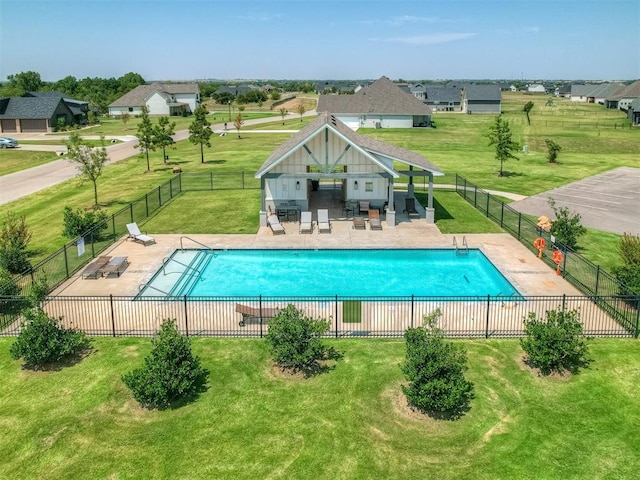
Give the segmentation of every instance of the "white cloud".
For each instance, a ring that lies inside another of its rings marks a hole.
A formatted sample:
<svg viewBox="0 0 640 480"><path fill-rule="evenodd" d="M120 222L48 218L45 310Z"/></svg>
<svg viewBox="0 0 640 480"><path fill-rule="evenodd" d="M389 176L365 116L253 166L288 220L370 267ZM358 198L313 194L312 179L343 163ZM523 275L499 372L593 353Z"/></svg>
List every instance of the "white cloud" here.
<svg viewBox="0 0 640 480"><path fill-rule="evenodd" d="M387 18L389 19L365 20L359 22L366 25L380 25L401 26L411 24L439 23L443 23L443 20L437 17L422 17L410 15L403 15Z"/></svg>
<svg viewBox="0 0 640 480"><path fill-rule="evenodd" d="M373 42L392 43L400 43L410 45L430 45L446 43L467 39L476 36L476 33L436 33L431 34L401 37L375 38L368 39Z"/></svg>

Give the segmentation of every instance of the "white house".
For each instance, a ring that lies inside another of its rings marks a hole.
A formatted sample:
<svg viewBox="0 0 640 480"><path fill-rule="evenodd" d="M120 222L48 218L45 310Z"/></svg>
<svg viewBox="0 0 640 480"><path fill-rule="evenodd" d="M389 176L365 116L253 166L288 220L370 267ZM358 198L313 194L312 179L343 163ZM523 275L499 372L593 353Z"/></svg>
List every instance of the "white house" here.
<svg viewBox="0 0 640 480"><path fill-rule="evenodd" d="M201 104L198 84L166 84L154 83L149 85L142 85L138 86L109 105L109 116L116 117L124 114L137 115L142 114L142 107L146 106L150 115L178 116L192 113Z"/></svg>
<svg viewBox="0 0 640 480"><path fill-rule="evenodd" d="M262 165L255 175L261 182L261 226L266 226L266 215L269 210L275 211L278 204L293 201L304 211L308 209L314 195L318 195L317 184L323 180L331 180L332 188L338 189L344 202L366 200L373 206L382 209L386 208L386 221L389 226L395 226L394 181L402 177L409 177L408 195L413 196L413 177L426 177L430 180L426 218L432 224L434 220L433 197L433 177L444 175L439 169L420 154L358 134L334 116L325 112L277 148ZM409 166L408 171L397 171L395 163Z"/></svg>
<svg viewBox="0 0 640 480"><path fill-rule="evenodd" d="M527 87L527 91L530 93L544 93L546 92L545 88L543 84L531 84Z"/></svg>

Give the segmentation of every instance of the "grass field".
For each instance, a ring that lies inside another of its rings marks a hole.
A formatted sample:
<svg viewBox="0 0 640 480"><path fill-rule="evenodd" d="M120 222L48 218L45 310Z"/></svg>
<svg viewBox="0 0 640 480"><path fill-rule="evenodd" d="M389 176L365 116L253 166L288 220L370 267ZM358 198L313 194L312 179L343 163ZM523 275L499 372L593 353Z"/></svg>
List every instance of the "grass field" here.
<svg viewBox="0 0 640 480"><path fill-rule="evenodd" d="M5 175L51 162L59 159L55 152L38 152L15 149L0 149L0 177Z"/></svg>
<svg viewBox="0 0 640 480"><path fill-rule="evenodd" d="M436 421L408 410L399 389L403 379L399 367L404 357L403 339L329 341L345 355L328 372L308 379L288 378L274 369L264 343L259 340L225 339L193 339L193 349L210 372L207 389L195 402L167 411L140 410L119 376L140 365L150 348L150 339L95 339L93 352L79 362L58 371L36 372L21 370L19 363L10 359L7 352L12 339L0 340L0 374L3 379L0 407L2 423L0 477L15 479L119 478L338 479L472 478L477 479L634 479L640 466L640 410L636 407L640 391L640 342L622 339L599 339L591 341L592 367L571 378L538 378L523 367L518 340L463 340L469 355L468 377L476 386L470 410L458 421Z"/></svg>

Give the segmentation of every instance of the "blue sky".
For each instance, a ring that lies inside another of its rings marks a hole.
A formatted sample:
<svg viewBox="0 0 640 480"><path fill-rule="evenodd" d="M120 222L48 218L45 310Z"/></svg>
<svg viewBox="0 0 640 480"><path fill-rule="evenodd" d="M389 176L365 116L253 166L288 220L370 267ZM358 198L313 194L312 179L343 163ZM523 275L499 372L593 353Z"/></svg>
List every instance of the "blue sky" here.
<svg viewBox="0 0 640 480"><path fill-rule="evenodd" d="M8 75L30 70L40 73L43 80L54 81L69 75L77 77L118 77L128 72L137 72L147 80L237 79L373 79L385 75L393 79L464 79L471 78L512 79L640 79L640 0L477 0L469 1L447 0L292 0L256 1L230 0L0 0L0 79L5 80Z"/></svg>

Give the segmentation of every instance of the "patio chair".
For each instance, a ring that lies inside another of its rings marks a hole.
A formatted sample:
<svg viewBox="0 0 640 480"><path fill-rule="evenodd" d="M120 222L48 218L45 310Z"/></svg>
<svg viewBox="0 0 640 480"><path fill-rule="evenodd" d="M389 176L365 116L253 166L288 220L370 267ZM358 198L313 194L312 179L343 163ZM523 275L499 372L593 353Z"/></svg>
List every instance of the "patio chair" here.
<svg viewBox="0 0 640 480"><path fill-rule="evenodd" d="M353 217L352 221L353 223L352 228L355 229L361 229L366 230L366 226L365 219L364 217L357 216L359 217Z"/></svg>
<svg viewBox="0 0 640 480"><path fill-rule="evenodd" d="M416 208L415 203L415 198L413 197L406 197L405 200L405 210L409 215L414 214L419 214L419 213Z"/></svg>
<svg viewBox="0 0 640 480"><path fill-rule="evenodd" d="M359 201L359 212L360 214L364 213L368 213L368 212L370 208L370 202L368 201Z"/></svg>
<svg viewBox="0 0 640 480"><path fill-rule="evenodd" d="M300 227L299 233L313 233L312 212L308 211L303 211L305 212L301 212Z"/></svg>
<svg viewBox="0 0 640 480"><path fill-rule="evenodd" d="M243 304L239 304L237 303L235 308L236 312L241 314L242 318L239 323L239 326L244 327L249 322L255 322L260 323L261 317L265 322L274 317L279 313L280 309L278 308L258 308Z"/></svg>
<svg viewBox="0 0 640 480"><path fill-rule="evenodd" d="M155 243L155 239L152 237L142 233L138 227L137 223L131 223L126 225L127 229L129 233L129 239L132 239L137 242L141 243L145 246Z"/></svg>
<svg viewBox="0 0 640 480"><path fill-rule="evenodd" d="M119 277L129 264L127 257L114 257L101 269L102 275L107 277L115 273Z"/></svg>
<svg viewBox="0 0 640 480"><path fill-rule="evenodd" d="M284 228L280 222L277 216L278 215L271 214L267 219L267 223L274 235L280 234L284 234L286 233Z"/></svg>
<svg viewBox="0 0 640 480"><path fill-rule="evenodd" d="M318 217L317 224L319 233L327 232L330 233L331 231L331 225L329 219L328 213L328 209L318 209L317 213Z"/></svg>
<svg viewBox="0 0 640 480"><path fill-rule="evenodd" d="M92 278L96 279L102 276L102 269L108 264L112 257L110 256L99 256L91 263L85 267L81 274L82 279L88 278Z"/></svg>
<svg viewBox="0 0 640 480"><path fill-rule="evenodd" d="M368 213L369 217L369 221L370 229L373 230L382 230L382 226L380 218L379 210L375 209L371 209Z"/></svg>

